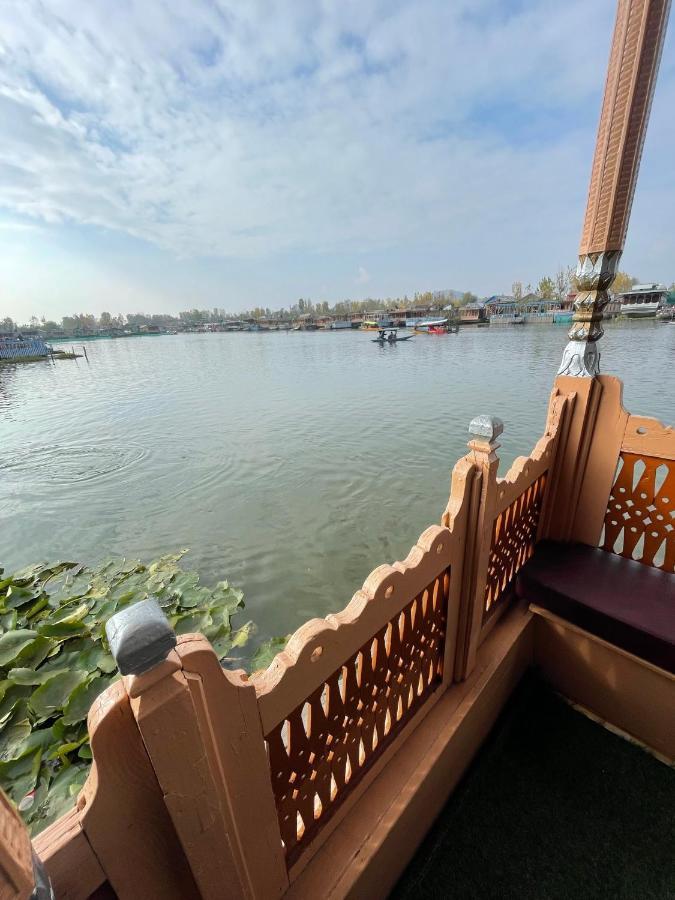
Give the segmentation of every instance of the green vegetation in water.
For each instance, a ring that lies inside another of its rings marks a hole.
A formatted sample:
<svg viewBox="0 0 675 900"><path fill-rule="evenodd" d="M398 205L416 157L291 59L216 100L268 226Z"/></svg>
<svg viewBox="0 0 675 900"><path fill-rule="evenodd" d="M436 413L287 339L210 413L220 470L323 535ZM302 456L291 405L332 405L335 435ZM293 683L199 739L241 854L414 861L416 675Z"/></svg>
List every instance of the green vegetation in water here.
<svg viewBox="0 0 675 900"><path fill-rule="evenodd" d="M54 351L53 354L45 355L28 356L14 357L0 360L0 366L4 366L27 363L62 360L71 360L80 358L84 355L69 351Z"/></svg>
<svg viewBox="0 0 675 900"><path fill-rule="evenodd" d="M147 566L136 560L112 559L94 568L71 562L35 565L7 577L0 567L0 785L16 804L33 834L37 833L69 809L86 779L92 759L86 719L92 703L119 675L105 636L105 623L112 615L128 605L151 596L156 598L177 634L200 632L210 640L221 662L228 660L228 653L246 643L255 628L250 621L233 631L230 618L243 607L243 593L222 580L212 589L200 585L198 574L183 570L179 563L186 550L161 558ZM276 639L261 647L250 661L253 668L265 667L284 642Z"/></svg>

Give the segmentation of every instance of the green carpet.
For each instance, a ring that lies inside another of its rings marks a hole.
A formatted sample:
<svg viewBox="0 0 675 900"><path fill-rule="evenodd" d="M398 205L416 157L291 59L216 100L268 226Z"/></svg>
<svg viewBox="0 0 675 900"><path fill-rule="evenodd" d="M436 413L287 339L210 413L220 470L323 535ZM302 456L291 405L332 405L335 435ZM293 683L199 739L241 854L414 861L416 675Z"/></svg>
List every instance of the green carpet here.
<svg viewBox="0 0 675 900"><path fill-rule="evenodd" d="M675 898L675 771L637 747L616 736L569 707L532 674L522 682L467 775L452 796L391 895L396 900L419 898L535 898L541 900L552 898L659 898Z"/></svg>

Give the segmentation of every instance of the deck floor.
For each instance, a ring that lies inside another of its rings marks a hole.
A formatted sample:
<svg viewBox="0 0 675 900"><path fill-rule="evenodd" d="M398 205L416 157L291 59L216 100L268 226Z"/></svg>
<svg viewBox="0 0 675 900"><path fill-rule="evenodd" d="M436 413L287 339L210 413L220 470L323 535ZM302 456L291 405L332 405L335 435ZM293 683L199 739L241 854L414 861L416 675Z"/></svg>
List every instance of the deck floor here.
<svg viewBox="0 0 675 900"><path fill-rule="evenodd" d="M522 682L467 775L455 791L391 895L396 900L443 898L532 898L537 900L603 898L675 898L675 770L571 708L531 674Z"/></svg>

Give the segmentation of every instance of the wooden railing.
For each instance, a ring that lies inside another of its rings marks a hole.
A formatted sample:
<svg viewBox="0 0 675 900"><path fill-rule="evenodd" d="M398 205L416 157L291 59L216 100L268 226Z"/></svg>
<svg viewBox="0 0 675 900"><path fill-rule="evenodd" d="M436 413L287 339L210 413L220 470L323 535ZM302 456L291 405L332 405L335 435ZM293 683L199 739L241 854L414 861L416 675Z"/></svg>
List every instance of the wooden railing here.
<svg viewBox="0 0 675 900"><path fill-rule="evenodd" d="M295 862L357 788L361 780L384 762L417 714L422 714L442 684L447 657L452 671L458 605L456 592L451 589L459 567L457 535L447 528L430 526L403 563L378 568L341 614L310 622L294 636L288 648L262 676L254 678L268 751L271 780L287 864Z"/></svg>
<svg viewBox="0 0 675 900"><path fill-rule="evenodd" d="M672 537L675 525L675 435L672 429L654 419L630 416L627 421L615 479L612 486L605 516L601 545L604 549L644 564L671 572L675 571L675 541Z"/></svg>
<svg viewBox="0 0 675 900"><path fill-rule="evenodd" d="M222 897L224 883L231 897L278 898L292 886L387 766L395 765L399 753L452 684L471 676L481 644L510 610L514 579L540 540L566 527L564 538L598 544L604 522L606 548L616 549L616 513L631 510L623 530L641 522L643 539L642 561L654 564L666 537L662 566L673 568L673 433L654 421L628 416L621 404L620 382L602 375L593 387L560 377L551 396L545 432L529 456L518 458L504 477L498 478L500 421L482 416L471 422L469 452L454 466L449 500L440 524L427 527L404 561L376 568L342 612L303 624L266 671L251 676L222 670L210 644L201 635L182 636L165 661L141 675L127 676L100 696L89 717L95 767L73 811L37 838L36 845L57 883L70 896L86 897L107 879L120 897L168 895ZM624 555L636 556L637 541L624 538ZM612 487L619 455L622 467Z"/></svg>

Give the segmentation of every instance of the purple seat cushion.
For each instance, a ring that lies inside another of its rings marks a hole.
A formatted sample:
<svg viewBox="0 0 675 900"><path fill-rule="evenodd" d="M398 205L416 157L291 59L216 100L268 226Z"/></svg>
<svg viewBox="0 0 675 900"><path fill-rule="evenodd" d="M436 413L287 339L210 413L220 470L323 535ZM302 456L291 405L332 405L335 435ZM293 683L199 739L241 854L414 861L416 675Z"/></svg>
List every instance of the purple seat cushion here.
<svg viewBox="0 0 675 900"><path fill-rule="evenodd" d="M587 545L542 541L537 545L534 555L519 572L516 582L516 592L519 597L542 607L606 641L675 674L675 575L665 572Z"/></svg>

